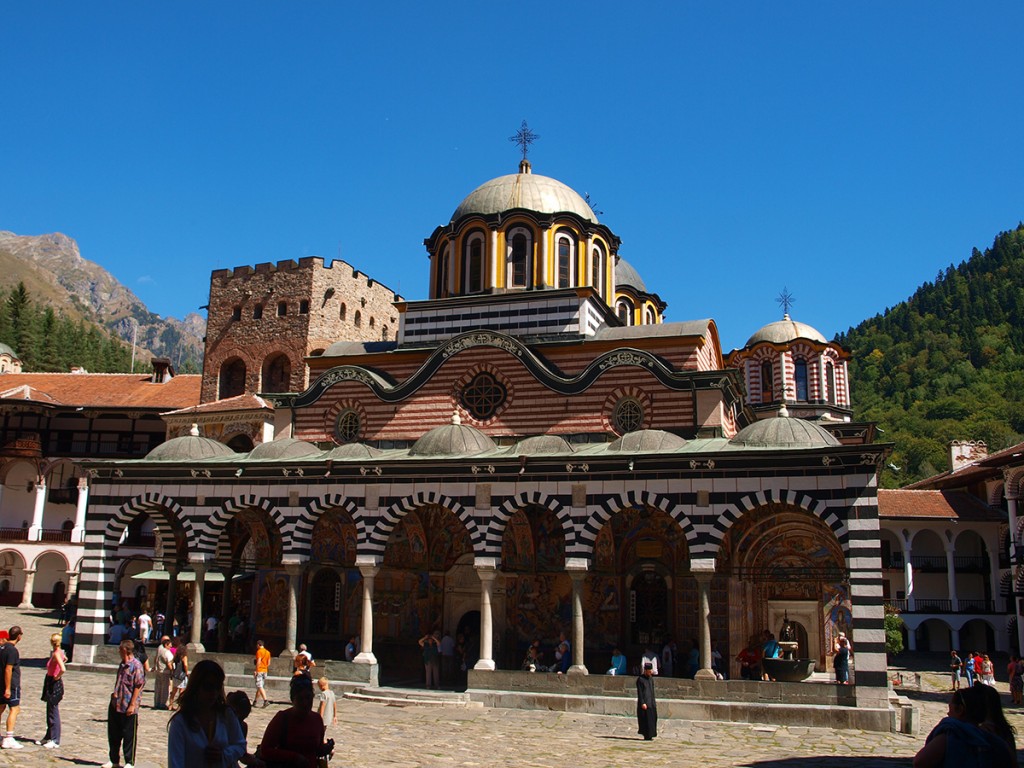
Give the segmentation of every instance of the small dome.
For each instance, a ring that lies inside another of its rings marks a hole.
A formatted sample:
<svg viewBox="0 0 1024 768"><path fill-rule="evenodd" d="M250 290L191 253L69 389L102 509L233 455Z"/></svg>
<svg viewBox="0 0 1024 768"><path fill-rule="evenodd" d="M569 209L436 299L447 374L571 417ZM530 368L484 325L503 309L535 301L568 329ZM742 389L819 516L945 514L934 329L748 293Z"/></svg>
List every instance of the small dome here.
<svg viewBox="0 0 1024 768"><path fill-rule="evenodd" d="M685 446L687 441L683 438L671 433L662 430L650 429L645 429L627 433L608 445L608 451L632 453L649 453L674 451Z"/></svg>
<svg viewBox="0 0 1024 768"><path fill-rule="evenodd" d="M345 460L358 459L369 459L380 455L381 451L379 449L368 446L362 443L355 442L337 446L324 454L323 459L340 459Z"/></svg>
<svg viewBox="0 0 1024 768"><path fill-rule="evenodd" d="M560 454L573 453L574 449L565 439L557 435L537 435L522 439L506 451L514 456L525 455Z"/></svg>
<svg viewBox="0 0 1024 768"><path fill-rule="evenodd" d="M13 358L19 359L17 353L8 345L0 342L0 355L5 354L9 355Z"/></svg>
<svg viewBox="0 0 1024 768"><path fill-rule="evenodd" d="M571 212L590 222L597 223L597 218L592 209L580 195L568 186L553 178L531 173L529 163L523 162L520 173L501 176L484 183L468 195L460 204L452 215L452 222L471 214L490 215L518 208L548 214Z"/></svg>
<svg viewBox="0 0 1024 768"><path fill-rule="evenodd" d="M631 287L638 293L648 293L646 285L634 267L625 260L620 257L615 267L615 276L617 287Z"/></svg>
<svg viewBox="0 0 1024 768"><path fill-rule="evenodd" d="M270 459L276 460L301 458L321 453L320 449L311 443L294 438L284 438L257 445L248 455L249 459L265 460Z"/></svg>
<svg viewBox="0 0 1024 768"><path fill-rule="evenodd" d="M195 434L191 434L170 439L151 450L146 456L146 460L174 462L179 461L192 461L236 455L236 452L226 445L210 438L202 437Z"/></svg>
<svg viewBox="0 0 1024 768"><path fill-rule="evenodd" d="M761 342L776 343L786 343L799 339L807 339L821 343L827 343L825 337L816 329L806 324L794 321L786 314L782 320L773 322L764 326L751 336L744 347L750 347Z"/></svg>
<svg viewBox="0 0 1024 768"><path fill-rule="evenodd" d="M842 445L831 433L811 421L785 416L778 416L761 420L749 425L738 432L729 442L733 446L778 448L824 448Z"/></svg>
<svg viewBox="0 0 1024 768"><path fill-rule="evenodd" d="M491 438L473 427L461 424L461 420L457 411L452 416L452 423L435 428L422 435L410 449L409 456L469 456L493 450L497 447Z"/></svg>

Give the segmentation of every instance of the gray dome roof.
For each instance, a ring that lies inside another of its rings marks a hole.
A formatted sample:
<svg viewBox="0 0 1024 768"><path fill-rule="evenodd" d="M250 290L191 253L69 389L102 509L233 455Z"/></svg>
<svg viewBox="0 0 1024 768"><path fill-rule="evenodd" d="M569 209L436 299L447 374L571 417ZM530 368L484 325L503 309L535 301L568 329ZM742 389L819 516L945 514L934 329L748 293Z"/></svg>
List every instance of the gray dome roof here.
<svg viewBox="0 0 1024 768"><path fill-rule="evenodd" d="M178 461L191 461L230 456L237 454L230 447L213 439L194 435L186 435L170 439L157 446L146 455L146 460L171 462Z"/></svg>
<svg viewBox="0 0 1024 768"><path fill-rule="evenodd" d="M773 322L764 326L752 335L748 340L745 347L750 347L760 342L779 343L786 343L800 338L812 340L821 343L827 343L825 337L816 329L806 324L794 321L786 314L782 320Z"/></svg>
<svg viewBox="0 0 1024 768"><path fill-rule="evenodd" d="M381 450L361 443L355 442L337 446L324 454L323 459L369 459L380 455Z"/></svg>
<svg viewBox="0 0 1024 768"><path fill-rule="evenodd" d="M832 434L816 424L807 420L784 416L779 416L761 420L749 425L738 432L729 442L733 446L779 448L817 448L834 447L842 445Z"/></svg>
<svg viewBox="0 0 1024 768"><path fill-rule="evenodd" d="M662 452L674 451L686 445L686 439L662 430L650 429L645 429L627 433L608 445L608 451L635 453Z"/></svg>
<svg viewBox="0 0 1024 768"><path fill-rule="evenodd" d="M320 449L311 443L294 438L284 438L257 445L248 455L248 459L272 459L276 460L285 459L301 458L321 453Z"/></svg>
<svg viewBox="0 0 1024 768"><path fill-rule="evenodd" d="M18 358L17 353L8 345L0 342L0 354L7 354L14 358Z"/></svg>
<svg viewBox="0 0 1024 768"><path fill-rule="evenodd" d="M625 260L620 257L615 267L615 275L617 287L631 287L639 293L648 293L646 285L634 267Z"/></svg>
<svg viewBox="0 0 1024 768"><path fill-rule="evenodd" d="M557 435L537 435L522 439L506 452L512 455L530 455L553 454L573 453L574 449L565 439Z"/></svg>
<svg viewBox="0 0 1024 768"><path fill-rule="evenodd" d="M445 425L432 429L420 437L410 449L409 456L468 456L494 450L496 446L492 439L473 427L456 423Z"/></svg>
<svg viewBox="0 0 1024 768"><path fill-rule="evenodd" d="M586 220L597 223L597 217L583 198L571 188L556 179L531 173L527 164L525 172L497 177L481 185L465 198L452 215L453 222L467 215L474 214L488 215L519 208L547 214L566 212L574 213Z"/></svg>

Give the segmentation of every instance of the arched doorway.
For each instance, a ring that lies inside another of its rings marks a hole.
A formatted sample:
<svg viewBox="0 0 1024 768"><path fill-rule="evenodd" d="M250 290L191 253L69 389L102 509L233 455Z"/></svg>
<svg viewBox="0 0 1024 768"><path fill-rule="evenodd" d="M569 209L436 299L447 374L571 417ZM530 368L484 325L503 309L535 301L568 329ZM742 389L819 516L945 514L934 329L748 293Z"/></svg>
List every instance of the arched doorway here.
<svg viewBox="0 0 1024 768"><path fill-rule="evenodd" d="M361 575L355 565L357 541L357 529L348 511L338 506L324 512L317 521L312 533L310 554L311 576L304 617L300 617L300 627L304 628L306 637L316 645L321 656L344 659L344 647L349 637L359 634L361 619Z"/></svg>
<svg viewBox="0 0 1024 768"><path fill-rule="evenodd" d="M636 646L651 647L660 646L670 635L669 626L671 618L669 585L665 575L656 571L653 567L647 566L630 575L628 589L630 612L627 618L629 627L628 636L630 643Z"/></svg>

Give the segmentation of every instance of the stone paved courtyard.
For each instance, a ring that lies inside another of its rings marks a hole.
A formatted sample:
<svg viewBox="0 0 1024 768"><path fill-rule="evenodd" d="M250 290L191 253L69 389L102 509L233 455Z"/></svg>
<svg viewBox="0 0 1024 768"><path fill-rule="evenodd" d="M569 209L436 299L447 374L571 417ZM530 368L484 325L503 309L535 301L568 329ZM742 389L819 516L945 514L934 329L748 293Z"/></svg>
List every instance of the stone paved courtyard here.
<svg viewBox="0 0 1024 768"><path fill-rule="evenodd" d="M328 735L337 741L334 768L359 768L373 766L514 766L554 768L595 768L609 766L751 766L777 768L908 766L930 729L945 712L948 695L939 691L946 681L938 675L925 675L924 691L916 697L924 708L920 736L728 723L661 720L658 739L647 743L638 738L633 718L496 709L400 706L339 700L339 726L328 726ZM66 697L61 705L64 733L60 750L46 750L29 742L42 736L45 729L45 706L39 699L49 635L57 629L49 612L5 609L0 610L0 626L21 625L27 634L20 645L23 659L23 705L16 736L27 744L23 750L0 750L0 766L97 766L106 760L105 715L114 674L72 672L66 679ZM151 685L143 698L137 768L166 767L166 727L169 713L153 710ZM253 712L249 720L251 750L269 721L286 704L278 703ZM1010 721L1019 729L1024 727L1024 718L1014 712Z"/></svg>

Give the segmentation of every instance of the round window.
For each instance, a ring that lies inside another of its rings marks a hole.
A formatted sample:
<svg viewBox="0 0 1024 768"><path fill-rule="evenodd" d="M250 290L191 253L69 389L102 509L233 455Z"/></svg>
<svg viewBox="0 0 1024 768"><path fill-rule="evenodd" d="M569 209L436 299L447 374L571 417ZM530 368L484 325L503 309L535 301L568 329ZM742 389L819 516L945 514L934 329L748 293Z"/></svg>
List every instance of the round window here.
<svg viewBox="0 0 1024 768"><path fill-rule="evenodd" d="M621 398L616 404L611 417L611 424L614 430L620 435L640 430L643 426L645 416L643 406L637 399L630 397Z"/></svg>
<svg viewBox="0 0 1024 768"><path fill-rule="evenodd" d="M491 373L481 372L474 377L464 388L461 393L462 404L475 419L482 421L492 418L505 402L507 395L507 389Z"/></svg>
<svg viewBox="0 0 1024 768"><path fill-rule="evenodd" d="M354 409L345 409L338 416L335 429L336 437L340 443L349 443L356 442L359 438L362 427L360 416Z"/></svg>

